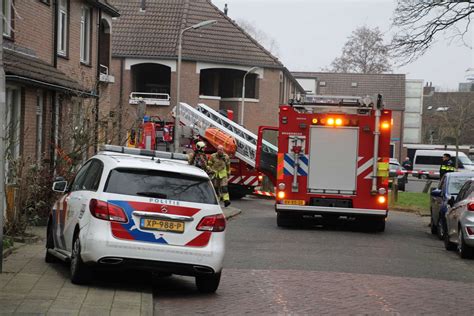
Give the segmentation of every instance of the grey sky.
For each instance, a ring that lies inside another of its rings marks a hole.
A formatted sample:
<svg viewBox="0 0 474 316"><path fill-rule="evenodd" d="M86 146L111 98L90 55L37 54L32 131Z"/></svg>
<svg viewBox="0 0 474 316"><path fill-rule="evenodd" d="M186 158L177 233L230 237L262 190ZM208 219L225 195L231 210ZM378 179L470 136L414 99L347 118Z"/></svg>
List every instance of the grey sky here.
<svg viewBox="0 0 474 316"><path fill-rule="evenodd" d="M340 55L342 48L348 37L355 28L364 24L370 27L378 26L386 36L387 43L393 32L391 28L391 19L395 4L395 0L212 0L222 11L226 2L229 7L229 16L235 20L244 19L255 24L259 28L274 38L279 43L279 57L286 67L293 71L319 71L324 67L328 66L334 58ZM458 42L450 43L448 39L440 37L430 51L417 61L400 69L394 69L395 73L407 73L407 78L431 81L435 85L445 89L456 89L459 82L465 81L465 70L473 66L472 50Z"/></svg>

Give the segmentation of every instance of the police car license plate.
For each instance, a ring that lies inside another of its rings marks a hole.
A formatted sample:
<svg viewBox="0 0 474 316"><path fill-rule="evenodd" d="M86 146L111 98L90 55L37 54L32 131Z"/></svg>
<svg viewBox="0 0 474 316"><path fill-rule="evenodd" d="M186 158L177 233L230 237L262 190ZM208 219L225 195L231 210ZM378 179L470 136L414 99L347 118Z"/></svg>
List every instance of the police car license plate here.
<svg viewBox="0 0 474 316"><path fill-rule="evenodd" d="M283 200L283 204L290 205L305 205L305 201L303 200Z"/></svg>
<svg viewBox="0 0 474 316"><path fill-rule="evenodd" d="M163 231L174 232L179 233L183 233L185 227L184 222L178 221L160 220L156 219L142 218L141 221L141 225L140 225L142 229L154 230Z"/></svg>

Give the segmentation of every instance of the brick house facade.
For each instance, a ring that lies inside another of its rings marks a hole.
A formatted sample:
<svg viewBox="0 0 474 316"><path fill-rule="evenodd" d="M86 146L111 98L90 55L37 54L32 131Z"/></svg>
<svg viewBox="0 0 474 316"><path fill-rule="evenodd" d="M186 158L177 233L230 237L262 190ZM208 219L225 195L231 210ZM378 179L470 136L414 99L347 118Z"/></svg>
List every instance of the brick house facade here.
<svg viewBox="0 0 474 316"><path fill-rule="evenodd" d="M101 102L107 104L110 77L101 75L99 65L105 63L110 64L110 33L113 16L118 16L118 11L104 0L4 0L3 13L5 17L3 37L4 66L6 77L6 98L8 127L7 136L9 140L8 153L10 159L22 158L40 163L49 163L53 167L60 148L67 148L74 141L70 135L81 123L78 118L84 118L88 112L84 109L101 107ZM88 129L98 126L92 117ZM108 56L100 55L101 49L109 52Z"/></svg>
<svg viewBox="0 0 474 316"><path fill-rule="evenodd" d="M405 74L365 74L343 73L307 72L292 72L308 94L329 95L360 96L373 96L379 93L383 95L384 101L386 108L392 110L393 123L391 139L391 147L392 156L398 159L402 159L404 122L405 98Z"/></svg>
<svg viewBox="0 0 474 316"><path fill-rule="evenodd" d="M112 107L117 113L121 113L117 125L126 130L137 120L135 99L142 96L147 104L146 115L171 119L170 113L176 102L178 39L180 30L206 20L216 20L217 23L207 28L186 31L183 37L180 101L193 105L204 103L217 110L233 110L235 122L240 122L243 77L248 70L257 67L255 71L247 75L246 82L244 125L255 133L260 125L273 125L277 123L278 105L287 102L288 98L302 91L301 87L277 58L272 55L228 17L208 0L184 0L168 1L162 0L142 2L138 0L112 0L112 4L120 10L121 17L113 22L114 32L113 39L112 70L117 79L111 98Z"/></svg>

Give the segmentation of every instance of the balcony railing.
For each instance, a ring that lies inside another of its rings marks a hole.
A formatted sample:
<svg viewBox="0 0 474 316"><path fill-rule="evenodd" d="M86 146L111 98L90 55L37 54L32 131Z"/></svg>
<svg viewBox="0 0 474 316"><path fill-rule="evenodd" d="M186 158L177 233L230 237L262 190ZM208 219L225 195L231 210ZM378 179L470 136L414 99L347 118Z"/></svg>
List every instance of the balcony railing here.
<svg viewBox="0 0 474 316"><path fill-rule="evenodd" d="M115 81L115 80L114 76L110 75L109 72L109 68L106 66L101 64L100 67L100 76L99 78L100 82L114 83Z"/></svg>
<svg viewBox="0 0 474 316"><path fill-rule="evenodd" d="M170 95L165 93L156 93L136 92L131 92L129 100L129 104L137 104L141 101L145 102L145 104L150 105L170 106Z"/></svg>

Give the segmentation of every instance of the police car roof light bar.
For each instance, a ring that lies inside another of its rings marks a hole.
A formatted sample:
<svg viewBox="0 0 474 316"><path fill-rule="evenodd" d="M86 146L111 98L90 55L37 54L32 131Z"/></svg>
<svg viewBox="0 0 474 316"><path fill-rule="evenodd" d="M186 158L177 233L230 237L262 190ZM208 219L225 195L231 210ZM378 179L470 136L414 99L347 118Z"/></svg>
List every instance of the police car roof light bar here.
<svg viewBox="0 0 474 316"><path fill-rule="evenodd" d="M100 151L109 152L113 152L127 154L159 158L164 159L169 159L182 160L187 161L188 159L187 155L185 154L169 152L151 150L135 148L131 148L122 146L104 144L100 146Z"/></svg>

